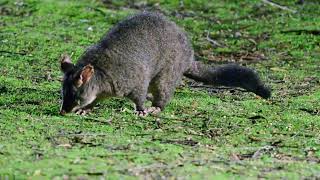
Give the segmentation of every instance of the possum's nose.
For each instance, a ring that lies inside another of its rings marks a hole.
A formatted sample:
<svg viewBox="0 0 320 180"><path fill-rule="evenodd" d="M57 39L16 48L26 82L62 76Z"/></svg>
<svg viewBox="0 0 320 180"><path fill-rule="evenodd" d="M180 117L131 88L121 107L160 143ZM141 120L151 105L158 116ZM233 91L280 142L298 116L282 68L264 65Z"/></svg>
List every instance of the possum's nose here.
<svg viewBox="0 0 320 180"><path fill-rule="evenodd" d="M65 115L66 113L66 111L62 109L61 111L60 109L60 115Z"/></svg>

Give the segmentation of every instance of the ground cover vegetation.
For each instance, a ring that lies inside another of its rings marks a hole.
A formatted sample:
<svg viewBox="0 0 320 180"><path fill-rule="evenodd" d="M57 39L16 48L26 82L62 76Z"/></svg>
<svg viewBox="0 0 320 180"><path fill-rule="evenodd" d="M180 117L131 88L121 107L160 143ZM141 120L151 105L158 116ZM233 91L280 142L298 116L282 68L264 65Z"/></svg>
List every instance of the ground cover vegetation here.
<svg viewBox="0 0 320 180"><path fill-rule="evenodd" d="M17 178L48 179L137 178L199 178L262 178L313 179L320 178L320 78L320 5L317 0L293 1L278 0L272 1L284 8L280 8L261 0L211 0L152 0L148 1L102 0L0 0L0 176L9 176ZM254 68L273 91L273 97L266 101L251 93L235 88L210 87L185 79L183 84L176 90L175 97L162 113L155 116L139 117L134 114L133 104L128 99L112 98L99 104L92 114L84 116L73 115L59 116L61 78L62 74L59 69L59 57L65 52L70 53L75 60L89 46L97 41L115 24L122 19L143 9L162 12L186 30L195 50L196 58L213 66L232 62Z"/></svg>

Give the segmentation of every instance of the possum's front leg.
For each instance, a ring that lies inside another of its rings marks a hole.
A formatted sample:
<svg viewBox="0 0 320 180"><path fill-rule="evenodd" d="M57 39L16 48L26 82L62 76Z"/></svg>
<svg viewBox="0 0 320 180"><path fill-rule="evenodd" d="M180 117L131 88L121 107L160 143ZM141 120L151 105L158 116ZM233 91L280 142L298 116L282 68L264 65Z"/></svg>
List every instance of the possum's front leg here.
<svg viewBox="0 0 320 180"><path fill-rule="evenodd" d="M139 116L146 116L148 114L144 106L144 104L147 99L148 83L141 83L139 87L138 85L128 96L134 103L135 104L136 114Z"/></svg>
<svg viewBox="0 0 320 180"><path fill-rule="evenodd" d="M153 114L153 115L157 114L161 112L161 108L157 107L151 107L147 108L143 110L136 110L136 114L139 116L147 116L149 114Z"/></svg>
<svg viewBox="0 0 320 180"><path fill-rule="evenodd" d="M78 115L83 115L83 116L88 114L93 110L89 109L78 109L75 113Z"/></svg>
<svg viewBox="0 0 320 180"><path fill-rule="evenodd" d="M81 115L86 115L91 113L93 108L97 103L97 100L92 103L82 108L75 111L76 114Z"/></svg>

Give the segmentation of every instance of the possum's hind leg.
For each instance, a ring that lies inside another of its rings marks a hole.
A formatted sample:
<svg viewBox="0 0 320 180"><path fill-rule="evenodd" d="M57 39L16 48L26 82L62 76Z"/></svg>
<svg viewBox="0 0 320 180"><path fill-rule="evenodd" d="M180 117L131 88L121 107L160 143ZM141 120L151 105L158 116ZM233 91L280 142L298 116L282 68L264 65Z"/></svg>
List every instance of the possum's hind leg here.
<svg viewBox="0 0 320 180"><path fill-rule="evenodd" d="M173 73L172 74L167 72L155 78L152 82L150 88L149 86L149 91L151 92L153 96L152 105L157 111L163 110L164 108L171 99L174 93L175 89L177 85L181 80L181 76L178 76Z"/></svg>

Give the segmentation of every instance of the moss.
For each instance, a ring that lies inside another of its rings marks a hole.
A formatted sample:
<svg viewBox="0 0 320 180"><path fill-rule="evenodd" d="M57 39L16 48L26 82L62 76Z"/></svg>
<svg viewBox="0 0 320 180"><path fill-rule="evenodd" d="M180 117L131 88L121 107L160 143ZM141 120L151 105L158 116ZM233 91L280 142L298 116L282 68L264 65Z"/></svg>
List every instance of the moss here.
<svg viewBox="0 0 320 180"><path fill-rule="evenodd" d="M303 6L285 1L276 1L282 5L297 10L296 14L280 10L258 1L209 1L205 0L175 1L160 0L144 1L113 1L83 0L77 1L26 0L0 2L0 171L0 179L8 175L26 179L96 178L105 177L113 179L157 178L182 177L198 179L219 178L223 179L236 178L282 178L295 179L319 177L320 167L318 163L320 156L318 135L320 127L319 120L319 68L320 64L319 35L310 33L310 29L319 31L319 7L312 2L306 2ZM65 52L72 54L74 59L80 56L84 49L96 41L119 20L143 8L157 9L163 12L187 31L193 44L199 59L222 63L233 61L255 68L273 90L273 98L267 101L259 99L251 93L241 91L237 89L191 88L186 84L177 90L174 98L165 111L158 116L138 117L134 115L132 103L125 99L114 98L100 103L94 113L85 117L70 115L63 117L58 115L60 91L59 57ZM206 38L208 31L210 37L223 46L215 48ZM301 32L289 32L292 30L309 30Z"/></svg>

